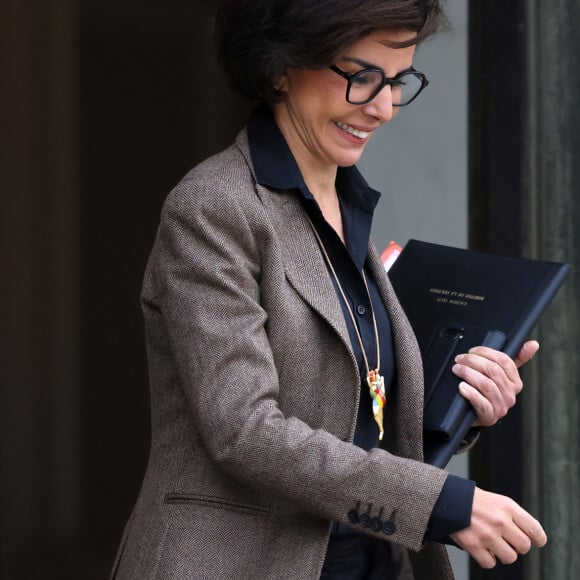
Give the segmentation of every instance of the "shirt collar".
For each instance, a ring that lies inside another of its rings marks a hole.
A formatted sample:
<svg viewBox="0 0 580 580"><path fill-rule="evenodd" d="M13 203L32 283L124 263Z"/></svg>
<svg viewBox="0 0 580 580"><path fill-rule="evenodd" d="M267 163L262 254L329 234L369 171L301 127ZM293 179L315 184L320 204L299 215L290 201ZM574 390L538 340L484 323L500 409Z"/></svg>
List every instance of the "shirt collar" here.
<svg viewBox="0 0 580 580"><path fill-rule="evenodd" d="M312 195L305 184L298 166L286 141L276 123L272 112L267 105L261 104L253 113L248 124L248 137L251 157L257 180L262 185L281 190L298 189L306 199L313 199ZM371 188L355 166L338 168L336 185L340 195L348 199L348 201L372 214L380 197L380 193Z"/></svg>

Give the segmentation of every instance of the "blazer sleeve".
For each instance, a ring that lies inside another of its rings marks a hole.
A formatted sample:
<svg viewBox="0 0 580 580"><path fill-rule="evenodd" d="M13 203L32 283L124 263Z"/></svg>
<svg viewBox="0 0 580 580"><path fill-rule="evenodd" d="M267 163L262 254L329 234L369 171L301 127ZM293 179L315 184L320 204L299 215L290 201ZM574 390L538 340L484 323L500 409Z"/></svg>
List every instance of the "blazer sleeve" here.
<svg viewBox="0 0 580 580"><path fill-rule="evenodd" d="M422 546L430 515L447 477L447 472L414 460L401 458L379 448L367 452L320 429L314 429L295 417L283 415L278 404L279 392L287 386L280 383L267 330L268 315L261 303L262 250L269 242L265 214L258 201L250 203L248 193L240 193L242 180L215 177L204 181L190 177L171 193L164 206L151 268L156 294L179 379L185 391L193 419L208 453L219 468L241 482L260 488L332 521L352 524L352 510L358 507L391 517L390 540L416 550ZM365 532L383 537L382 532L368 528Z"/></svg>

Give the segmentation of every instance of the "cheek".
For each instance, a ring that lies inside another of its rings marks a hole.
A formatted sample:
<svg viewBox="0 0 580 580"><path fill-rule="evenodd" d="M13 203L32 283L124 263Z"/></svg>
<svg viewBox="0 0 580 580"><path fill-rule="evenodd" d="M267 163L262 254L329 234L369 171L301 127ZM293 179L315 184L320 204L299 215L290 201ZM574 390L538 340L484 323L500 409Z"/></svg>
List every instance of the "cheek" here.
<svg viewBox="0 0 580 580"><path fill-rule="evenodd" d="M346 80L342 78L335 74L334 74L332 79L327 83L327 88L334 91L339 92L346 94L347 82Z"/></svg>
<svg viewBox="0 0 580 580"><path fill-rule="evenodd" d="M327 103L329 108L337 103L344 102L346 93L346 81L328 69L322 69L320 70L310 71L304 80L308 87L311 97L316 97Z"/></svg>
<svg viewBox="0 0 580 580"><path fill-rule="evenodd" d="M330 103L330 98L332 98L332 103L336 106L349 106L346 100L347 82L343 79L335 75L337 78L333 79L327 83L324 90L327 99Z"/></svg>

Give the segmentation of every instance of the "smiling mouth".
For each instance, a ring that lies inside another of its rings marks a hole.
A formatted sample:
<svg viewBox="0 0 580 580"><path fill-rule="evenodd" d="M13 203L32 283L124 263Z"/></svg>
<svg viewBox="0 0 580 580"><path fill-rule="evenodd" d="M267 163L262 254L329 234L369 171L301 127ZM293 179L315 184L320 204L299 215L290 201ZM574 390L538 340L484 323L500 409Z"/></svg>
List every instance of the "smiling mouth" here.
<svg viewBox="0 0 580 580"><path fill-rule="evenodd" d="M363 131L358 130L344 123L339 121L335 121L335 124L342 130L360 139L365 139L369 137L371 133Z"/></svg>

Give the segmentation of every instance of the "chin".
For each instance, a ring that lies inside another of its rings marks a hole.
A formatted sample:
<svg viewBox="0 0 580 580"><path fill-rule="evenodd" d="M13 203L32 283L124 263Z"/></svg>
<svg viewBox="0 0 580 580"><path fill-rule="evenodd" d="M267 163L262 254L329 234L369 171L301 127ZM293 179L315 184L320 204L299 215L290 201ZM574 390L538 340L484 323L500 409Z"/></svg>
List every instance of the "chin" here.
<svg viewBox="0 0 580 580"><path fill-rule="evenodd" d="M336 160L337 166L342 167L349 167L354 165L359 162L362 155L362 152L357 155L342 156Z"/></svg>

